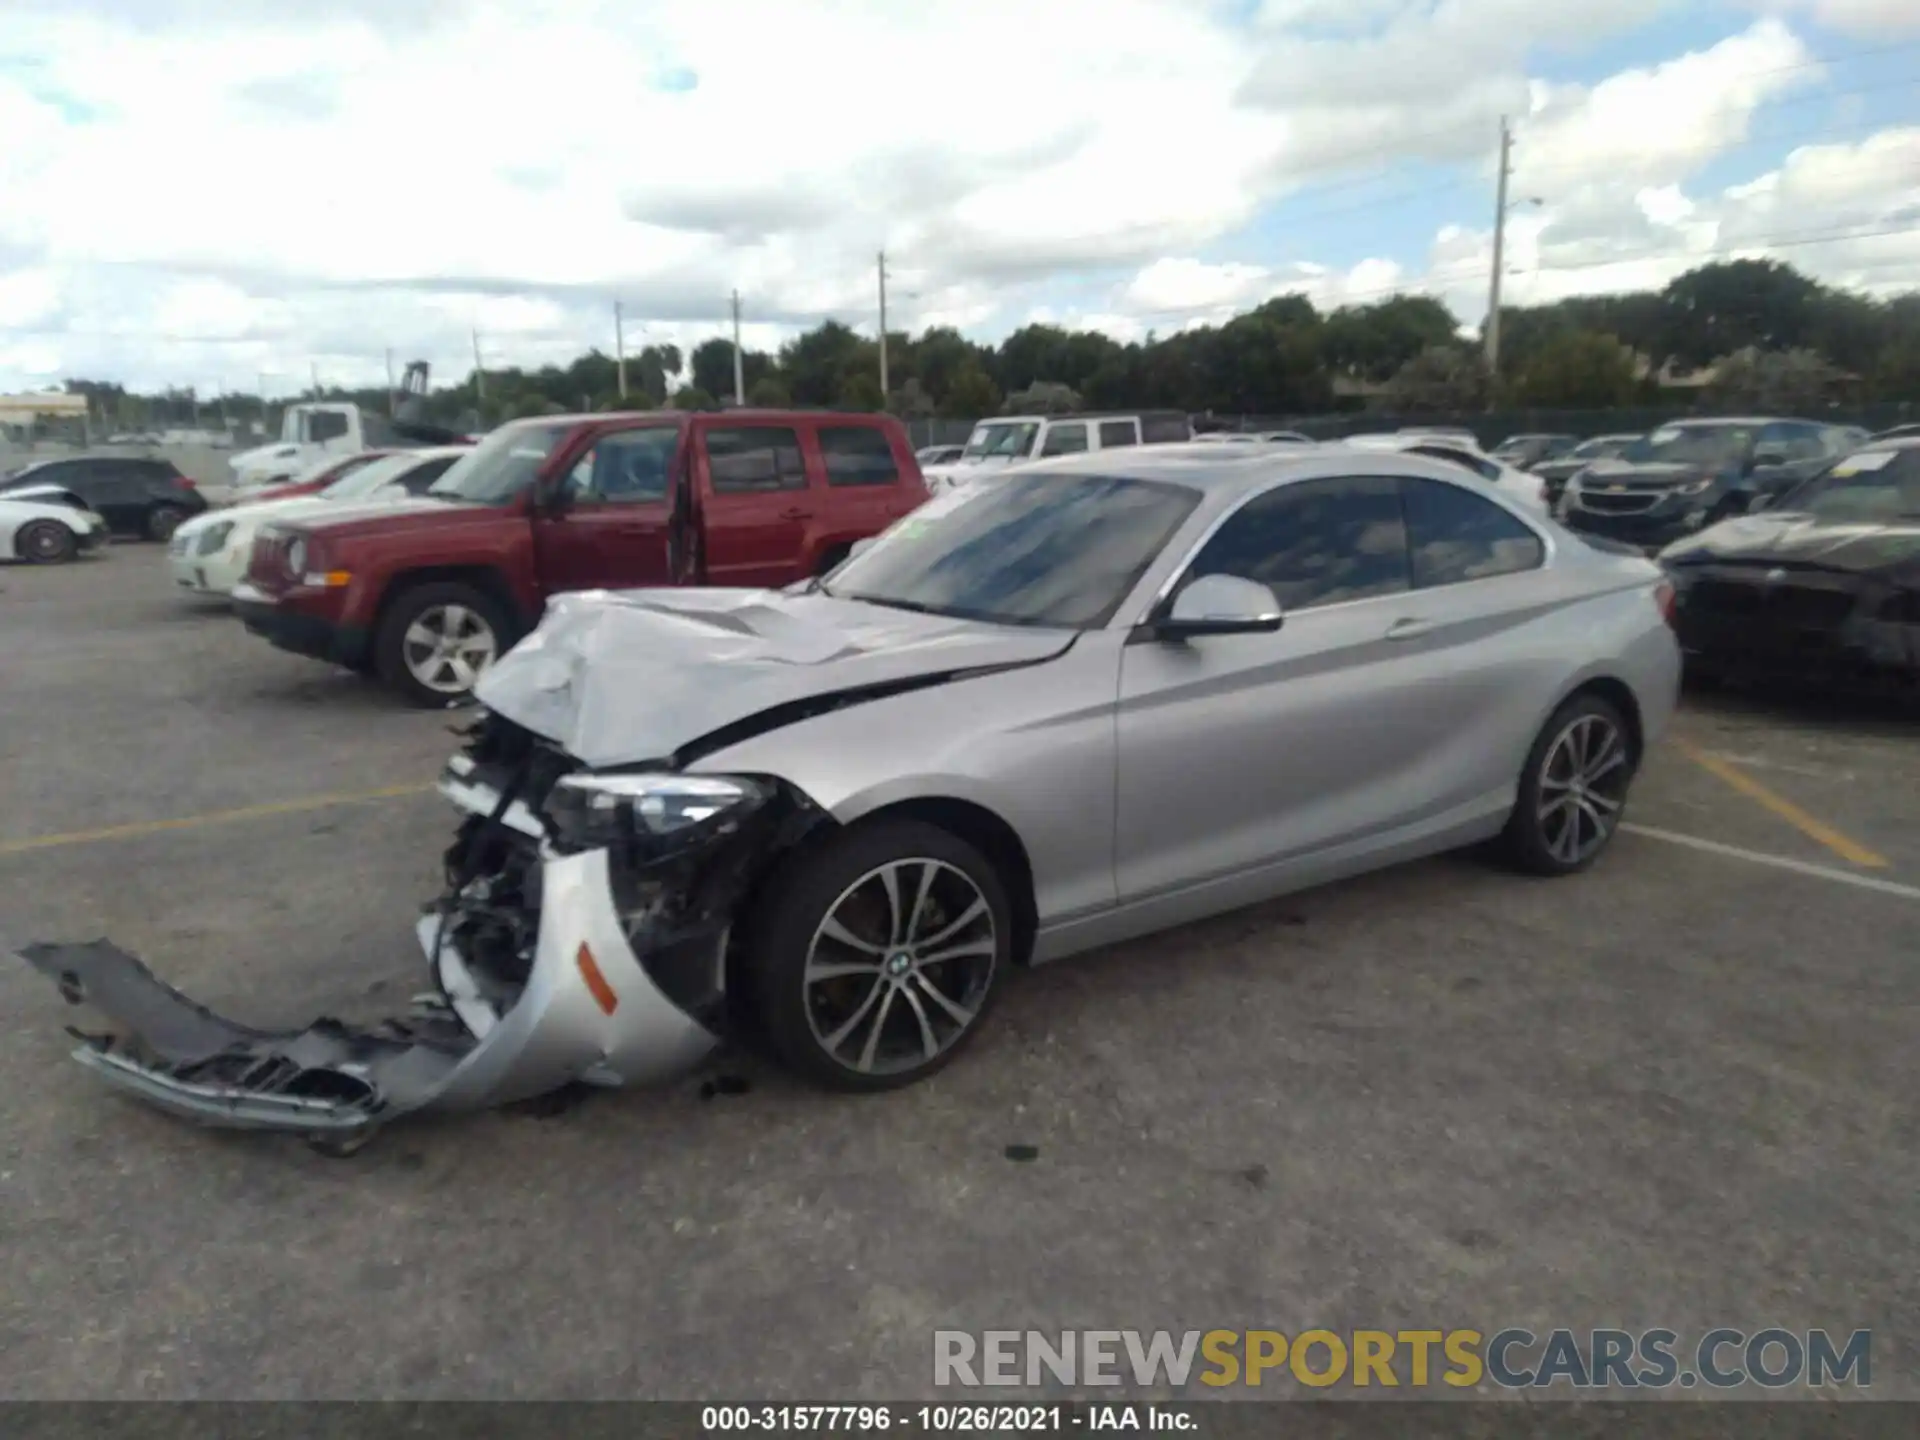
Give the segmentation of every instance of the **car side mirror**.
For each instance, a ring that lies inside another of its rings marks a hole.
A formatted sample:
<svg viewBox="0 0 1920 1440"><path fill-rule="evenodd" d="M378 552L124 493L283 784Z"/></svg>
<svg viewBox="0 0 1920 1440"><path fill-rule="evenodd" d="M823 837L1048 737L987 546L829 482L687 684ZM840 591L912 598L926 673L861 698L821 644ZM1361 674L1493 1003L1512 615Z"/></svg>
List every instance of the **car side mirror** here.
<svg viewBox="0 0 1920 1440"><path fill-rule="evenodd" d="M1167 615L1155 626L1161 639L1184 639L1197 636L1274 632L1281 627L1283 618L1279 602L1267 585L1235 576L1218 574L1200 577L1180 591Z"/></svg>

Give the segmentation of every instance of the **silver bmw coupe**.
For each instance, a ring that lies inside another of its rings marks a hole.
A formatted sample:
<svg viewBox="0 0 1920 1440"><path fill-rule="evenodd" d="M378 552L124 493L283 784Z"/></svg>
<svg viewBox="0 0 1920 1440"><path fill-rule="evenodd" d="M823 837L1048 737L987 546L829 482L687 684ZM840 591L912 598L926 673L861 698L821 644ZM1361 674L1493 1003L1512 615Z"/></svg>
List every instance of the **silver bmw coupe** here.
<svg viewBox="0 0 1920 1440"><path fill-rule="evenodd" d="M350 1138L408 1110L496 1105L575 1083L643 1082L685 1071L729 1034L743 1034L813 1081L858 1091L897 1086L933 1074L981 1030L1012 971L1417 856L1494 839L1521 870L1564 876L1590 867L1615 834L1638 763L1669 721L1680 675L1670 588L1654 564L1584 542L1459 468L1418 455L1351 448L1172 445L1048 461L940 495L824 577L784 591L662 590L568 594L479 684L482 713L440 784L463 818L446 858L447 886L416 927L434 987L411 1016L366 1029L325 1020L297 1033L251 1031L195 1006L111 944L28 946L28 959L120 1024L76 1053L94 1070L160 1105L204 1121Z"/></svg>

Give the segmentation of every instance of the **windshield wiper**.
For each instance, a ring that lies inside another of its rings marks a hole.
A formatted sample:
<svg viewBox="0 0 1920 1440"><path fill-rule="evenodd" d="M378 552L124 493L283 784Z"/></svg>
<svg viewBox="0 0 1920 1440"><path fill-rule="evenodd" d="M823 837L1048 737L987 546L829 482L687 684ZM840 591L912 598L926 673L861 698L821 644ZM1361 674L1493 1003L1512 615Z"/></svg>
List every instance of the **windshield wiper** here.
<svg viewBox="0 0 1920 1440"><path fill-rule="evenodd" d="M954 611L921 602L859 593L843 592L838 598L856 601L912 612L952 618Z"/></svg>

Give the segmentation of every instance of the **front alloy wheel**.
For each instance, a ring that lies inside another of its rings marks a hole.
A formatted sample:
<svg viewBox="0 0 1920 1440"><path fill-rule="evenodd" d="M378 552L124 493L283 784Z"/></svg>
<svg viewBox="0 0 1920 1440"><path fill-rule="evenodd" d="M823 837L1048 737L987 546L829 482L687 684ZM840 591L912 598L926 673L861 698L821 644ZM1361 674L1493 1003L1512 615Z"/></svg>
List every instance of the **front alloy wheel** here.
<svg viewBox="0 0 1920 1440"><path fill-rule="evenodd" d="M458 581L423 584L402 593L387 609L377 630L372 659L381 677L413 703L425 707L445 707L464 700L509 643L506 623L494 599L478 587Z"/></svg>
<svg viewBox="0 0 1920 1440"><path fill-rule="evenodd" d="M922 822L894 821L854 830L803 859L777 882L757 918L752 956L754 987L768 1036L782 1058L811 1079L842 1089L879 1090L911 1083L943 1066L978 1031L1011 950L1011 914L1004 889L990 862L958 837Z"/></svg>

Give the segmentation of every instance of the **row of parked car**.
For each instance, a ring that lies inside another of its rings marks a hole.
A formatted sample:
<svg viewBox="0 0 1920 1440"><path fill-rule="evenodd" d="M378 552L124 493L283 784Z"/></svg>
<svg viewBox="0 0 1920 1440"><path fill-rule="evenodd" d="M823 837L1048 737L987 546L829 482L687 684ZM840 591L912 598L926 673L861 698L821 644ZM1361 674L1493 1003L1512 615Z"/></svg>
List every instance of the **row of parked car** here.
<svg viewBox="0 0 1920 1440"><path fill-rule="evenodd" d="M0 555L45 562L74 558L116 534L168 540L171 578L180 592L230 601L248 629L283 648L378 676L415 703L443 706L466 698L481 672L533 626L553 593L653 585L775 586L819 576L927 499L993 475L1067 457L1174 445L1224 456L1316 446L1299 431L1194 434L1187 417L1167 411L993 418L980 423L956 456L915 452L890 417L771 411L695 415L578 416L518 423L474 444L389 446L326 454L302 471L235 462L234 503L211 509L197 485L165 459L92 455L41 462L0 481ZM1338 441L1342 451L1397 452L1442 461L1592 542L1659 555L1680 578L1710 582L1681 594L1699 673L1757 667L1802 676L1839 669L1900 684L1920 673L1920 646L1909 620L1916 507L1899 487L1919 425L1871 437L1858 429L1783 416L1684 420L1644 434L1516 435L1485 452L1467 430L1417 428Z"/></svg>

